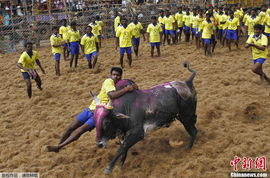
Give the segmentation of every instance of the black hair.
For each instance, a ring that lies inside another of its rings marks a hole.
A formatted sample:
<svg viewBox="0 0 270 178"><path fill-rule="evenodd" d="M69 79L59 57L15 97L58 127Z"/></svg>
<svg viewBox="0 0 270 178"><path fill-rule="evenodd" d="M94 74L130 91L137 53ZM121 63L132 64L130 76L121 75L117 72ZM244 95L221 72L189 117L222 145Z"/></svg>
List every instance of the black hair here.
<svg viewBox="0 0 270 178"><path fill-rule="evenodd" d="M121 17L120 20L123 21L121 20L126 20L127 22L127 18L125 17Z"/></svg>
<svg viewBox="0 0 270 178"><path fill-rule="evenodd" d="M76 26L77 25L75 21L72 21L70 24L70 26Z"/></svg>
<svg viewBox="0 0 270 178"><path fill-rule="evenodd" d="M158 18L155 16L153 16L150 18L156 20Z"/></svg>
<svg viewBox="0 0 270 178"><path fill-rule="evenodd" d="M210 18L212 14L211 13L207 13L206 16L210 16Z"/></svg>
<svg viewBox="0 0 270 178"><path fill-rule="evenodd" d="M33 43L29 41L27 41L24 45L25 49L28 45L33 45Z"/></svg>
<svg viewBox="0 0 270 178"><path fill-rule="evenodd" d="M255 24L254 26L254 30L255 29L263 30L263 26L259 24Z"/></svg>
<svg viewBox="0 0 270 178"><path fill-rule="evenodd" d="M229 14L233 14L235 13L231 10L230 9Z"/></svg>
<svg viewBox="0 0 270 178"><path fill-rule="evenodd" d="M164 12L164 10L160 10L160 13Z"/></svg>
<svg viewBox="0 0 270 178"><path fill-rule="evenodd" d="M123 72L122 68L118 67L112 67L110 73L111 75L113 71L115 71L119 73L121 76Z"/></svg>
<svg viewBox="0 0 270 178"><path fill-rule="evenodd" d="M100 20L100 16L98 14L96 17L96 20Z"/></svg>
<svg viewBox="0 0 270 178"><path fill-rule="evenodd" d="M56 26L53 26L52 29L52 31L56 29L60 29Z"/></svg>

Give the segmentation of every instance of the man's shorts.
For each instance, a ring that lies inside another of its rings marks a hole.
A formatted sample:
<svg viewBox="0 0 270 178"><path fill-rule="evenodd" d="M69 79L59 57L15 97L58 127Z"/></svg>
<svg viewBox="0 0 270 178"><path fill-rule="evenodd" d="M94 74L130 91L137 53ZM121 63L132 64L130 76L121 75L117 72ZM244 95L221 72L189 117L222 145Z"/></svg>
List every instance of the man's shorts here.
<svg viewBox="0 0 270 178"><path fill-rule="evenodd" d="M70 50L72 55L79 54L79 42L70 42Z"/></svg>
<svg viewBox="0 0 270 178"><path fill-rule="evenodd" d="M210 44L211 43L211 39L203 39L205 45L206 44Z"/></svg>
<svg viewBox="0 0 270 178"><path fill-rule="evenodd" d="M92 57L97 55L97 51L95 51L89 54L86 54L85 56L87 60L88 61L89 61L93 58Z"/></svg>
<svg viewBox="0 0 270 178"><path fill-rule="evenodd" d="M30 79L30 74L29 76L28 72L22 72L22 77L23 75L24 80Z"/></svg>
<svg viewBox="0 0 270 178"><path fill-rule="evenodd" d="M196 28L192 28L192 33L195 34L196 34L197 29Z"/></svg>
<svg viewBox="0 0 270 178"><path fill-rule="evenodd" d="M165 34L168 35L174 35L175 34L173 30L166 30L165 28Z"/></svg>
<svg viewBox="0 0 270 178"><path fill-rule="evenodd" d="M155 43L150 43L151 47L157 46L155 47L160 47L160 44L162 43L158 42L153 42Z"/></svg>
<svg viewBox="0 0 270 178"><path fill-rule="evenodd" d="M56 61L60 61L61 54L57 53L55 53L54 56L54 60Z"/></svg>
<svg viewBox="0 0 270 178"><path fill-rule="evenodd" d="M189 32L190 32L190 27L188 26L184 26L183 30L184 28L184 31Z"/></svg>
<svg viewBox="0 0 270 178"><path fill-rule="evenodd" d="M237 31L235 30L227 30L226 39L238 40L237 39Z"/></svg>
<svg viewBox="0 0 270 178"><path fill-rule="evenodd" d="M120 46L120 54L123 55L126 51L127 54L131 54L132 52L131 47L125 47L121 48Z"/></svg>
<svg viewBox="0 0 270 178"><path fill-rule="evenodd" d="M183 27L178 27L178 29L182 31L183 29Z"/></svg>
<svg viewBox="0 0 270 178"><path fill-rule="evenodd" d="M98 39L101 39L103 37L100 35L98 35Z"/></svg>
<svg viewBox="0 0 270 178"><path fill-rule="evenodd" d="M86 123L87 124L92 128L96 127L95 126L94 121L94 113L88 108L86 109L80 113L76 116L77 119L84 124Z"/></svg>
<svg viewBox="0 0 270 178"><path fill-rule="evenodd" d="M140 44L140 38L133 38L132 40L132 44L134 45L138 45L137 46Z"/></svg>
<svg viewBox="0 0 270 178"><path fill-rule="evenodd" d="M268 37L270 37L270 33L263 33Z"/></svg>
<svg viewBox="0 0 270 178"><path fill-rule="evenodd" d="M261 64L263 64L264 63L266 59L264 58L260 58L253 60L253 63L256 64L257 62Z"/></svg>
<svg viewBox="0 0 270 178"><path fill-rule="evenodd" d="M224 34L224 30L223 29L219 29L219 33L222 37Z"/></svg>
<svg viewBox="0 0 270 178"><path fill-rule="evenodd" d="M68 47L68 43L64 43L63 46L64 48Z"/></svg>
<svg viewBox="0 0 270 178"><path fill-rule="evenodd" d="M201 36L201 32L197 32L197 37L200 38Z"/></svg>

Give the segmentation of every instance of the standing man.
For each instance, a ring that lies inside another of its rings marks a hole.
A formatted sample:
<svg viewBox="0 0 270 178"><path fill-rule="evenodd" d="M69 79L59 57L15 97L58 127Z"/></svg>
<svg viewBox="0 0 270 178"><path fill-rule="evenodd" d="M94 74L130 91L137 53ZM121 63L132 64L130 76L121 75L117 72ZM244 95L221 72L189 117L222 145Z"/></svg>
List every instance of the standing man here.
<svg viewBox="0 0 270 178"><path fill-rule="evenodd" d="M165 37L167 40L168 45L170 45L170 40L171 38L174 45L175 43L175 34L173 30L173 29L175 25L175 20L173 16L171 15L169 10L167 8L166 12L166 16L164 17L165 31Z"/></svg>
<svg viewBox="0 0 270 178"><path fill-rule="evenodd" d="M38 90L42 90L42 86L41 88L42 83L40 78L36 70L35 69L35 63L39 66L43 74L45 74L45 72L38 58L38 56L37 52L32 49L33 47L33 46L32 42L27 42L25 46L26 50L26 51L22 53L20 57L17 65L21 70L22 75L26 83L27 89L27 93L29 98L33 97L32 96L32 91L31 82L30 78L34 79L37 85Z"/></svg>
<svg viewBox="0 0 270 178"><path fill-rule="evenodd" d="M162 39L162 29L161 25L157 23L157 19L156 16L152 16L151 19L152 23L148 25L147 32L147 38L149 43L150 41L151 49L151 57L155 56L154 55L154 49L156 46L158 57L160 56L160 47Z"/></svg>
<svg viewBox="0 0 270 178"><path fill-rule="evenodd" d="M58 32L59 32L59 31L58 27L54 26L52 29L53 33L50 38L50 40L52 48L52 52L54 56L55 64L55 71L57 76L60 76L60 60L62 52L63 40L61 36L60 36Z"/></svg>

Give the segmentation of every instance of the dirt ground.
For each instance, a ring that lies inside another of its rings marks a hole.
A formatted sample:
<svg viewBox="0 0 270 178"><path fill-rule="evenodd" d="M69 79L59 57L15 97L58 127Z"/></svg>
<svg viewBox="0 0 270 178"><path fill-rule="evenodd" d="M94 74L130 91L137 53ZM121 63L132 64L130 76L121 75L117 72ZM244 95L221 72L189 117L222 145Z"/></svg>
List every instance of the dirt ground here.
<svg viewBox="0 0 270 178"><path fill-rule="evenodd" d="M232 169L230 162L235 156L242 157L252 157L255 161L256 157L266 156L268 167L270 156L270 124L269 120L270 114L270 88L267 84L260 85L259 77L251 72L252 63L250 51L241 45L241 50L236 51L234 45L232 53L226 48L222 48L218 45L213 57L205 57L202 50L195 50L193 45L183 43L179 45L161 46L161 58L151 58L148 44L142 41L139 59L134 59L132 68L125 68L123 78L133 79L142 90L167 81L187 79L190 74L182 65L183 61L188 60L192 68L198 72L194 82L198 97L197 118L198 137L191 151L185 150L189 136L180 123L176 121L168 128L162 128L147 135L145 139L134 146L129 151L125 166L121 169L118 163L110 177L124 178L131 177L182 177L186 178L203 177L228 177ZM115 140L111 141L106 149L98 149L95 144L95 131L85 134L77 141L69 145L58 153L49 153L45 151L45 146L57 144L63 132L76 115L88 107L92 99L88 91L99 92L102 83L109 75L109 71L112 66L118 66L119 52L114 49L114 40L110 39L103 42L103 47L100 52L97 70L88 70L85 59L79 59L77 72L68 72L69 63L61 60L61 77L55 77L53 60L50 47L38 49L41 62L47 72L44 76L38 68L43 84L44 91L39 91L33 82L33 98L28 100L25 88L25 84L20 72L16 66L20 53L13 53L0 56L1 72L0 99L1 103L0 146L0 172L39 172L42 177L56 177L60 178L79 177L109 177L104 175L103 171L119 146ZM270 64L267 60L264 65L265 74L270 75ZM253 168L251 172L260 171ZM238 163L238 169L243 164ZM127 66L127 61L125 57L125 66Z"/></svg>

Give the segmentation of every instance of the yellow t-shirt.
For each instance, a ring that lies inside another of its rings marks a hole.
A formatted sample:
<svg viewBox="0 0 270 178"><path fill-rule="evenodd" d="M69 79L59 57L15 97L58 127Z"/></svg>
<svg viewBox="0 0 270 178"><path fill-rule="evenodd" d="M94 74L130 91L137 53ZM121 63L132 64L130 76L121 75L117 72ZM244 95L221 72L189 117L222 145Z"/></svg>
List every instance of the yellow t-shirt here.
<svg viewBox="0 0 270 178"><path fill-rule="evenodd" d="M191 19L192 27L193 28L197 28L198 24L197 20L197 16L192 15Z"/></svg>
<svg viewBox="0 0 270 178"><path fill-rule="evenodd" d="M105 104L105 105L109 102L109 98L108 93L116 90L114 82L110 77L109 79L107 79L103 82L100 92L97 96L100 101L101 101L101 104ZM89 109L93 111L94 110L96 109L96 103L94 99L89 107Z"/></svg>
<svg viewBox="0 0 270 178"><path fill-rule="evenodd" d="M51 34L50 40L52 48L52 53L55 54L57 53L62 54L62 46L63 40L61 36L59 35L57 35L53 34L52 36ZM58 47L53 47L53 45L62 45Z"/></svg>
<svg viewBox="0 0 270 178"><path fill-rule="evenodd" d="M214 24L212 20L209 24L206 20L204 20L201 25L202 35L202 39L211 39L211 35L213 34Z"/></svg>
<svg viewBox="0 0 270 178"><path fill-rule="evenodd" d="M117 16L114 20L114 28L116 32L117 30L118 25L119 27L120 21L120 16Z"/></svg>
<svg viewBox="0 0 270 178"><path fill-rule="evenodd" d="M270 26L270 15L268 14L268 15L266 15L264 23L265 24L265 31L264 32L269 34L270 33L270 27L267 27ZM268 25L268 26L267 25Z"/></svg>
<svg viewBox="0 0 270 178"><path fill-rule="evenodd" d="M35 62L38 58L38 56L37 52L33 50L33 52L32 50L33 54L31 58L27 53L28 52L23 52L20 57L18 61L18 63L21 63L23 67L30 69L35 69ZM21 68L21 72L28 72L26 71L22 69Z"/></svg>
<svg viewBox="0 0 270 178"><path fill-rule="evenodd" d="M152 25L154 24L149 24L147 28L147 31L145 32L149 33L149 42L152 43L160 42L160 32L162 32L163 31L160 25L161 24Z"/></svg>
<svg viewBox="0 0 270 178"><path fill-rule="evenodd" d="M257 15L256 18L254 18L250 16L247 18L245 25L248 27L248 35L250 35L254 33L254 25L257 24L260 19Z"/></svg>
<svg viewBox="0 0 270 178"><path fill-rule="evenodd" d="M165 15L164 17L159 16L158 18L158 22L162 25L164 25L164 19Z"/></svg>
<svg viewBox="0 0 270 178"><path fill-rule="evenodd" d="M70 26L64 27L66 26L61 26L59 29L59 34L62 35L63 40L66 41L67 41L67 34L70 29Z"/></svg>
<svg viewBox="0 0 270 178"><path fill-rule="evenodd" d="M183 18L183 22L186 24L184 25L190 27L191 25L191 17L193 16L189 15L184 15Z"/></svg>
<svg viewBox="0 0 270 178"><path fill-rule="evenodd" d="M98 37L95 35L89 36L86 34L82 37L81 42L80 44L84 46L84 53L86 54L90 54L96 51L96 43L99 42Z"/></svg>
<svg viewBox="0 0 270 178"><path fill-rule="evenodd" d="M80 41L80 37L81 38L79 30L75 31L72 29L68 31L68 33L67 38L69 42L76 42Z"/></svg>
<svg viewBox="0 0 270 178"><path fill-rule="evenodd" d="M133 35L134 37L134 31L132 27L133 26L128 25L125 29L123 26L120 26L117 28L116 37L119 37L119 43L121 48L127 47L131 47L132 45L132 41L131 43L132 37Z"/></svg>
<svg viewBox="0 0 270 178"><path fill-rule="evenodd" d="M251 35L250 35L246 43L255 43L253 44L257 45L261 47L262 46L266 46L265 50L260 50L254 47L252 47L252 53L253 59L263 58L266 59L268 54L268 49L267 47L268 43L268 39L266 35L262 34L258 37L257 37L253 34Z"/></svg>
<svg viewBox="0 0 270 178"><path fill-rule="evenodd" d="M92 32L94 35L99 36L100 34L101 29L102 29L100 25L98 24L89 23L91 24L87 25L92 27Z"/></svg>
<svg viewBox="0 0 270 178"><path fill-rule="evenodd" d="M183 13L179 14L181 13L177 13L176 12L175 17L177 24L178 27L183 27L183 18L184 14Z"/></svg>
<svg viewBox="0 0 270 178"><path fill-rule="evenodd" d="M204 18L199 16L198 14L197 18L198 28L198 32L200 32L202 28L200 27L202 27L202 23L204 20Z"/></svg>
<svg viewBox="0 0 270 178"><path fill-rule="evenodd" d="M166 17L166 16L162 19L164 19L165 29L166 30L173 30L173 25L175 21L174 17L172 16Z"/></svg>
<svg viewBox="0 0 270 178"><path fill-rule="evenodd" d="M237 30L237 29L240 24L239 19L234 17L233 19L229 18L226 22L225 27L226 28L229 30Z"/></svg>
<svg viewBox="0 0 270 178"><path fill-rule="evenodd" d="M134 34L135 38L139 38L141 35L141 31L143 28L142 24L139 22L136 24L134 24L133 22L131 23L130 24L134 31Z"/></svg>
<svg viewBox="0 0 270 178"><path fill-rule="evenodd" d="M95 23L101 26L101 30L104 25L104 22L102 21L95 21Z"/></svg>
<svg viewBox="0 0 270 178"><path fill-rule="evenodd" d="M261 11L259 14L260 19L258 23L261 25L265 24L264 23L265 17L266 16L266 12Z"/></svg>
<svg viewBox="0 0 270 178"><path fill-rule="evenodd" d="M243 22L246 23L247 19L251 16L249 14L245 14L243 18Z"/></svg>

